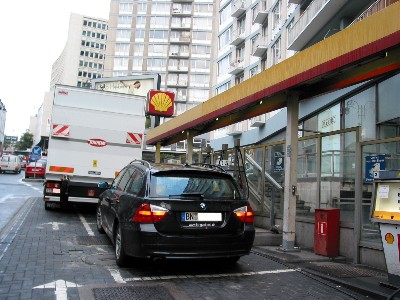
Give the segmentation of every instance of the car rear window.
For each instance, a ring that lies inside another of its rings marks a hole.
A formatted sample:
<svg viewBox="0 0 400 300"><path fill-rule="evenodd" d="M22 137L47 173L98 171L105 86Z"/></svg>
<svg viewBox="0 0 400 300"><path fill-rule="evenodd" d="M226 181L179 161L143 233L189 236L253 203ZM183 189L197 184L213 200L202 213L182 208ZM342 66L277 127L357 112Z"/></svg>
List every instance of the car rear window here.
<svg viewBox="0 0 400 300"><path fill-rule="evenodd" d="M238 199L242 197L235 185L232 178L223 176L207 176L200 174L193 173L187 174L174 174L168 173L164 174L153 174L151 178L150 191L150 197L166 197L173 198L185 197L193 195L197 195L209 199Z"/></svg>

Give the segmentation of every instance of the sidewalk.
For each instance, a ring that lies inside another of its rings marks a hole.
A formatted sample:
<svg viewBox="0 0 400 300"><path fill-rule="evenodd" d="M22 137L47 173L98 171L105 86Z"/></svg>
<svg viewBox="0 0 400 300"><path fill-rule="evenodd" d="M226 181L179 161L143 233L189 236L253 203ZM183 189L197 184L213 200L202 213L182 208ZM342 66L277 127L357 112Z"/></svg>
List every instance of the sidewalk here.
<svg viewBox="0 0 400 300"><path fill-rule="evenodd" d="M331 258L315 254L312 250L305 250L301 249L293 251L285 251L278 246L263 246L255 245L252 249L253 253L264 256L281 263L289 267L300 270L306 274L314 275L334 283L338 285L343 286L363 294L373 299L387 299L390 295L396 291L396 287L391 286L388 281L388 277L386 272L378 270L362 265L357 265L347 262L344 257ZM400 299L400 291L396 296L398 296L392 299Z"/></svg>

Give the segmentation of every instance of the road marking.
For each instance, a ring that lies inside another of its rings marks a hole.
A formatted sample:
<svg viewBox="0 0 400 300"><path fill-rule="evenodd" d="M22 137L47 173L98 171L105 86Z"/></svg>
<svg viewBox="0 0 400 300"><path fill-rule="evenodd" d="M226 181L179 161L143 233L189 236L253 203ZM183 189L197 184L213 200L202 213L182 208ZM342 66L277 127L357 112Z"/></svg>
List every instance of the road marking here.
<svg viewBox="0 0 400 300"><path fill-rule="evenodd" d="M0 199L0 203L2 203L6 200L12 197L14 195L10 194L8 195L7 195Z"/></svg>
<svg viewBox="0 0 400 300"><path fill-rule="evenodd" d="M84 217L83 215L79 214L79 217L87 232L89 236L93 236L95 235L93 231L91 229L88 223Z"/></svg>
<svg viewBox="0 0 400 300"><path fill-rule="evenodd" d="M210 274L194 275L171 275L161 276L141 277L123 278L119 270L119 269L107 267L111 275L117 283L125 283L131 281L149 281L164 280L179 279L186 278L184 279L199 278L211 278L230 277L249 276L271 274L278 274L282 273L295 272L295 269L286 269L268 270L251 272L231 273Z"/></svg>
<svg viewBox="0 0 400 300"><path fill-rule="evenodd" d="M65 223L51 222L47 222L49 223L45 223L42 225L48 225L46 224L52 225L52 229L55 230L59 230L59 225L65 225Z"/></svg>
<svg viewBox="0 0 400 300"><path fill-rule="evenodd" d="M39 289L51 288L55 289L56 300L68 300L67 289L69 287L77 288L82 286L81 285L63 280L58 280L56 281L50 282L43 285L40 285L33 288L34 289Z"/></svg>

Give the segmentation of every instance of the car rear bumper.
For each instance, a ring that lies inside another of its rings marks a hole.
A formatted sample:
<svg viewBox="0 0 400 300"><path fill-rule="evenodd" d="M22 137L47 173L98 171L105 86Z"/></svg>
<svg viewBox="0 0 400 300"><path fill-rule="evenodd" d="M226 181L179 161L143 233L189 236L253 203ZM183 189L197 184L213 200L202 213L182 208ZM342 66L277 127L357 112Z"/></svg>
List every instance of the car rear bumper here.
<svg viewBox="0 0 400 300"><path fill-rule="evenodd" d="M153 257L170 258L211 258L236 257L249 254L254 240L255 232L253 227L249 228L241 233L223 235L225 234L189 235L167 235L158 233L152 224L146 224L145 227L142 223L140 230L125 229L123 233L124 250L127 255L137 257L145 257L149 258Z"/></svg>

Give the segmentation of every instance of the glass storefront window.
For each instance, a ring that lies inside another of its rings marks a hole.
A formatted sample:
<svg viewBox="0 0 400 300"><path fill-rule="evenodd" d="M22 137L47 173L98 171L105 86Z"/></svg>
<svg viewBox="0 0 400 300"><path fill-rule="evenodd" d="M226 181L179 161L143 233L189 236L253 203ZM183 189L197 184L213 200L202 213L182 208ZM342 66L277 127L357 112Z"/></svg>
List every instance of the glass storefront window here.
<svg viewBox="0 0 400 300"><path fill-rule="evenodd" d="M298 145L297 176L297 197L296 214L304 216L313 216L315 209L318 205L317 184L318 184L317 177L317 138L316 138L299 141Z"/></svg>
<svg viewBox="0 0 400 300"><path fill-rule="evenodd" d="M348 99L344 103L344 120L345 128L348 128L360 126L361 128L361 141L371 140L376 138L376 123L375 94L376 89L375 86L359 93Z"/></svg>

